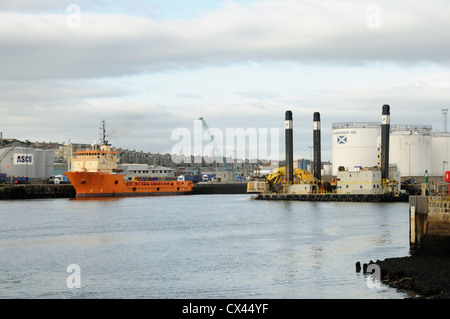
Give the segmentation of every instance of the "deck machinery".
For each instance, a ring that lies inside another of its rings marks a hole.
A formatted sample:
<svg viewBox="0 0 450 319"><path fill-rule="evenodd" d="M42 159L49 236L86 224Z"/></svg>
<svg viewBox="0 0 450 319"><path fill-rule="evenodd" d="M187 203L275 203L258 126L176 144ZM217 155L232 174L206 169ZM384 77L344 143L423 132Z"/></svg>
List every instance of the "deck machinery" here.
<svg viewBox="0 0 450 319"><path fill-rule="evenodd" d="M408 201L408 195L400 190L400 175L395 165L389 165L389 143L390 121L390 105L383 105L381 132L381 145L378 152L378 165L374 167L365 167L359 166L351 168L339 167L336 178L329 182L322 181L320 170L320 115L317 111L313 116L314 140L314 157L313 174L301 169L293 169L292 156L293 151L292 134L292 111L286 111L286 166L275 169L262 181L253 181L248 183L246 192L258 194L252 199L263 200L291 200L314 201Z"/></svg>

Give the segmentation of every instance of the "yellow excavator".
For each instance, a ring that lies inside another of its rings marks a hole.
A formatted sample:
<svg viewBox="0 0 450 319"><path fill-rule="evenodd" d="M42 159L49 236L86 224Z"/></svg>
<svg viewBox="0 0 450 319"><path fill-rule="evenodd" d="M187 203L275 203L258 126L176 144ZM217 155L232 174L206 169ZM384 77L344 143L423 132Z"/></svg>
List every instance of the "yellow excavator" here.
<svg viewBox="0 0 450 319"><path fill-rule="evenodd" d="M278 193L282 191L283 187L283 184L286 180L286 167L284 166L274 169L266 178L266 180L269 185L269 191ZM293 173L294 177L293 184L316 184L321 189L323 190L324 184L321 180L317 180L312 174L305 170L301 169L294 169Z"/></svg>

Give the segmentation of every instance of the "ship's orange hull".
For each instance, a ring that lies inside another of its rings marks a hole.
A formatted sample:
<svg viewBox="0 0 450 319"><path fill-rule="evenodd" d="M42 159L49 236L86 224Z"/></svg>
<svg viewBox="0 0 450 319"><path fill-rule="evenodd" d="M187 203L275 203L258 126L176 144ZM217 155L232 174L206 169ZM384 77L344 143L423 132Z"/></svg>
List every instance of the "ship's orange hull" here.
<svg viewBox="0 0 450 319"><path fill-rule="evenodd" d="M76 197L104 197L143 196L179 195L191 194L193 190L193 183L189 181L148 181L124 182L124 175L95 172L66 172L65 174L68 178L70 182L74 187L76 192Z"/></svg>

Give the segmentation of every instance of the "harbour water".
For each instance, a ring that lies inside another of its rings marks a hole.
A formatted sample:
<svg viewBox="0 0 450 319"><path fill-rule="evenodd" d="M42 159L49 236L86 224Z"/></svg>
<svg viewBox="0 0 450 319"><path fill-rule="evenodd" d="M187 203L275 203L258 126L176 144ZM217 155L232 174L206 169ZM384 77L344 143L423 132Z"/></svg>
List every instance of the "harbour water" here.
<svg viewBox="0 0 450 319"><path fill-rule="evenodd" d="M19 200L0 201L0 298L112 298L215 299L221 298L308 299L312 298L365 299L400 299L408 296L385 285L374 287L367 284L367 275L355 271L355 263L409 255L408 203L374 203L259 201L250 200L250 195L196 195L191 196L153 197L84 200L72 199ZM73 286L79 282L79 288Z"/></svg>

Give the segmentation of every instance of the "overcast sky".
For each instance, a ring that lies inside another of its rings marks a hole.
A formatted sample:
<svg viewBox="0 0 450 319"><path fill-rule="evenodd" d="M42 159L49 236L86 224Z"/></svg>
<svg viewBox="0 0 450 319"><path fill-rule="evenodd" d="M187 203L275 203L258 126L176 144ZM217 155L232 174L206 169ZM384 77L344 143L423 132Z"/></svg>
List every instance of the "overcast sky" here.
<svg viewBox="0 0 450 319"><path fill-rule="evenodd" d="M3 137L34 141L88 143L99 140L100 121L105 120L109 139L113 146L152 152L170 153L177 141L170 138L176 128L184 128L194 133L194 121L202 116L208 125L225 132L227 128L264 129L278 128L280 133L280 151L284 153L284 118L286 109L293 111L295 156L309 158L311 153L313 112L321 112L323 160L331 160L331 124L338 122L380 122L383 103L391 105L391 124L417 124L432 125L434 132L442 130L441 108L450 107L450 1L282 1L146 0L130 1L82 0L78 1L42 0L17 1L1 0L0 8L0 127Z"/></svg>

